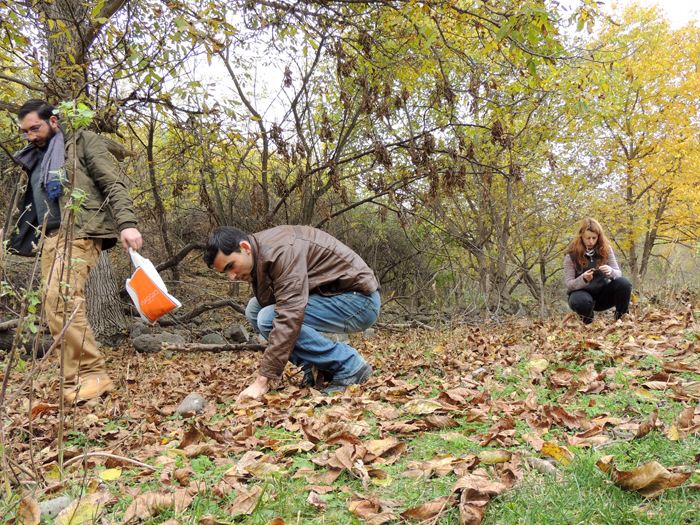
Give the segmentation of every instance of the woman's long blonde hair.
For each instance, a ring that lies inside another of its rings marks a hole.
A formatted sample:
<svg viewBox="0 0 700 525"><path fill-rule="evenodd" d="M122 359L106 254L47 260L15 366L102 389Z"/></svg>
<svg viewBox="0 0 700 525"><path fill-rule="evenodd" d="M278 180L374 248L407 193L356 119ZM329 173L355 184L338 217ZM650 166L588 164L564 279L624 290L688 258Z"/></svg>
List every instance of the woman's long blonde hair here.
<svg viewBox="0 0 700 525"><path fill-rule="evenodd" d="M586 231L590 231L598 235L598 239L594 248L596 255L596 268L608 262L611 250L609 242L605 235L601 226L594 218L585 218L582 222L574 238L566 249L565 253L570 255L578 270L581 271L587 267L588 261L585 254L586 248L582 238Z"/></svg>

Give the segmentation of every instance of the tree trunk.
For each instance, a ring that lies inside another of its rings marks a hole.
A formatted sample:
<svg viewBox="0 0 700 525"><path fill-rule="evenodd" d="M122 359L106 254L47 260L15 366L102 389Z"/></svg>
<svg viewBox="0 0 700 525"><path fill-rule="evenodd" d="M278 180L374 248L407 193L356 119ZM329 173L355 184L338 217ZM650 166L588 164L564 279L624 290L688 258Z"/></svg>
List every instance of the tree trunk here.
<svg viewBox="0 0 700 525"><path fill-rule="evenodd" d="M116 282L116 277L107 251L102 251L97 265L89 274L86 285L86 299L87 317L96 339L102 343L111 346L121 344L127 337L125 332L129 326L119 298L119 292Z"/></svg>

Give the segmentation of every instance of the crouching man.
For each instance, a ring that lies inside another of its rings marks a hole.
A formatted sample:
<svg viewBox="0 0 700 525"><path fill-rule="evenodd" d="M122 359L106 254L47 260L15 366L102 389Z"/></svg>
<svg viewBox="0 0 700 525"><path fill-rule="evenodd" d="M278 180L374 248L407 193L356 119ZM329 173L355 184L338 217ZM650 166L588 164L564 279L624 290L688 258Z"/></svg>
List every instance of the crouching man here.
<svg viewBox="0 0 700 525"><path fill-rule="evenodd" d="M375 323L380 309L379 286L373 272L357 254L332 236L318 229L302 226L281 226L250 235L232 227L218 227L209 237L204 255L205 262L232 280L243 280L252 284L255 296L247 304L246 317L253 326L268 342L257 379L239 394L237 401L247 398L258 399L267 392L269 379L280 380L287 361L306 369L302 385L313 385L312 366L332 378L330 384L321 391L327 395L343 391L346 386L365 383L372 373L372 368L354 348L343 342L332 342L318 332L349 333L365 330Z"/></svg>

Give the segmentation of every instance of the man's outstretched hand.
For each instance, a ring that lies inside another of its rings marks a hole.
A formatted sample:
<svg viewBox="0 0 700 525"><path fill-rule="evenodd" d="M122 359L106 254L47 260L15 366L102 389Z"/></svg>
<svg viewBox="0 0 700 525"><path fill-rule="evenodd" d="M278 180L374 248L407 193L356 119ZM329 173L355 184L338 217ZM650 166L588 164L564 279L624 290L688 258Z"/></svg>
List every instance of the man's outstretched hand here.
<svg viewBox="0 0 700 525"><path fill-rule="evenodd" d="M246 399L251 399L256 400L261 398L269 389L268 384L270 380L266 377L262 376L258 376L254 383L242 391L237 398L236 402L239 403Z"/></svg>

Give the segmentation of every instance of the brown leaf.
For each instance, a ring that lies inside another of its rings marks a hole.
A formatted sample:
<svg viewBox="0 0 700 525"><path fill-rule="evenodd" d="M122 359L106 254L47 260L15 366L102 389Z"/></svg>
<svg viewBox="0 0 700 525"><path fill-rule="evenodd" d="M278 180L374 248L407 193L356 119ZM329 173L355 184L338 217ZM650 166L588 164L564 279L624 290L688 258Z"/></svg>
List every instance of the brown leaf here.
<svg viewBox="0 0 700 525"><path fill-rule="evenodd" d="M366 520L368 524L373 525L380 525L384 523L392 521L396 521L396 516L390 512L381 512L383 513L376 514L372 516Z"/></svg>
<svg viewBox="0 0 700 525"><path fill-rule="evenodd" d="M38 502L34 497L25 497L19 501L16 511L16 515L17 523L21 525L37 525L40 523L41 513Z"/></svg>
<svg viewBox="0 0 700 525"><path fill-rule="evenodd" d="M328 504L320 495L313 491L312 490L307 498L306 503L320 510L328 506Z"/></svg>
<svg viewBox="0 0 700 525"><path fill-rule="evenodd" d="M483 476L472 474L468 474L459 478L452 488L451 492L467 491L469 499L478 499L489 498L500 494L507 489L506 485L500 482L491 481Z"/></svg>
<svg viewBox="0 0 700 525"><path fill-rule="evenodd" d="M180 449L185 449L191 445L195 445L203 441L204 437L200 431L195 423L191 423L188 430L184 434L182 438L180 443L177 448Z"/></svg>
<svg viewBox="0 0 700 525"><path fill-rule="evenodd" d="M277 451L282 454L286 456L301 452L308 452L314 449L316 445L310 441L305 440L297 443L289 444L278 448Z"/></svg>
<svg viewBox="0 0 700 525"><path fill-rule="evenodd" d="M368 520L372 517L378 514L381 507L379 500L375 497L365 497L358 494L354 494L349 504L349 511L361 519Z"/></svg>
<svg viewBox="0 0 700 525"><path fill-rule="evenodd" d="M304 487L304 490L312 491L322 495L334 491L333 487L329 486L313 485L308 485Z"/></svg>
<svg viewBox="0 0 700 525"><path fill-rule="evenodd" d="M692 472L684 473L672 473L656 461L652 461L637 468L632 471L620 471L614 468L612 478L614 484L623 490L628 491L636 491L648 498L654 498L658 496L668 489L678 486L686 481L692 474Z"/></svg>
<svg viewBox="0 0 700 525"><path fill-rule="evenodd" d="M304 418L300 420L300 427L306 438L309 442L316 444L320 443L323 439L321 437L313 427L311 423L304 417Z"/></svg>
<svg viewBox="0 0 700 525"><path fill-rule="evenodd" d="M550 388L555 387L561 388L564 387L568 388L572 383L577 375L574 372L568 369L563 368L559 368L549 373L547 381L548 385L550 385Z"/></svg>
<svg viewBox="0 0 700 525"><path fill-rule="evenodd" d="M60 405L56 404L39 403L33 407L31 413L33 418L46 413L55 412L59 411Z"/></svg>
<svg viewBox="0 0 700 525"><path fill-rule="evenodd" d="M523 459L523 460L526 465L539 471L540 473L554 477L560 477L560 472L553 464L548 461L539 458L533 457L527 457Z"/></svg>
<svg viewBox="0 0 700 525"><path fill-rule="evenodd" d="M179 482L183 486L188 486L190 482L190 478L194 473L193 468L183 468L181 469L176 469L173 473L173 478Z"/></svg>
<svg viewBox="0 0 700 525"><path fill-rule="evenodd" d="M460 521L460 525L479 525L481 524L486 511L486 507L472 505L459 503Z"/></svg>
<svg viewBox="0 0 700 525"><path fill-rule="evenodd" d="M433 518L450 506L453 506L456 502L455 498L451 496L443 496L425 503L420 506L408 509L401 513L400 516L405 519L421 519L423 520Z"/></svg>
<svg viewBox="0 0 700 525"><path fill-rule="evenodd" d="M426 417L424 421L428 427L432 429L436 428L440 429L451 428L459 426L459 423L450 417L446 416L436 415L432 415Z"/></svg>
<svg viewBox="0 0 700 525"><path fill-rule="evenodd" d="M203 443L205 444L198 444L186 446L183 450L187 458L191 459L197 457L204 455L211 457L219 456L223 455L225 451L225 447L221 445L215 444Z"/></svg>
<svg viewBox="0 0 700 525"><path fill-rule="evenodd" d="M607 473L611 470L614 459L614 455L609 455L601 458L595 463L603 473Z"/></svg>
<svg viewBox="0 0 700 525"><path fill-rule="evenodd" d="M395 455L404 452L406 448L406 444L401 442L397 442L396 437L392 437L380 440L372 440L366 443L365 446L370 453L377 457L382 457Z"/></svg>
<svg viewBox="0 0 700 525"><path fill-rule="evenodd" d="M656 426L656 422L658 418L658 409L654 409L650 414L648 420L643 422L638 429L634 439L638 439L647 435Z"/></svg>
<svg viewBox="0 0 700 525"><path fill-rule="evenodd" d="M227 513L234 517L240 515L251 515L255 509L259 500L263 493L263 490L258 484L249 489L242 487L237 490L237 491L233 501L227 508Z"/></svg>
<svg viewBox="0 0 700 525"><path fill-rule="evenodd" d="M208 515L201 518L200 517L199 524L202 525L231 525L231 523L230 522L220 521L216 519L212 515Z"/></svg>
<svg viewBox="0 0 700 525"><path fill-rule="evenodd" d="M283 472L279 465L273 464L266 462L261 461L247 466L245 470L250 473L257 477L265 478L273 475L279 472L279 473Z"/></svg>
<svg viewBox="0 0 700 525"><path fill-rule="evenodd" d="M413 399L404 405L404 410L408 413L418 415L430 414L438 410L443 410L446 408L436 401L424 399Z"/></svg>
<svg viewBox="0 0 700 525"><path fill-rule="evenodd" d="M663 370L668 373L680 373L687 372L698 373L698 368L694 366L691 366L686 363L679 361L673 362L663 362L662 365Z"/></svg>
<svg viewBox="0 0 700 525"><path fill-rule="evenodd" d="M694 417L695 413L695 407L691 406L684 409L679 416L678 421L678 427L682 429L689 429L693 424Z"/></svg>
<svg viewBox="0 0 700 525"><path fill-rule="evenodd" d="M143 521L158 514L162 511L174 508L177 510L182 510L188 507L193 499L183 490L173 493L163 494L152 492L147 492L135 498L126 510L123 517L122 523L127 523L135 519Z"/></svg>

